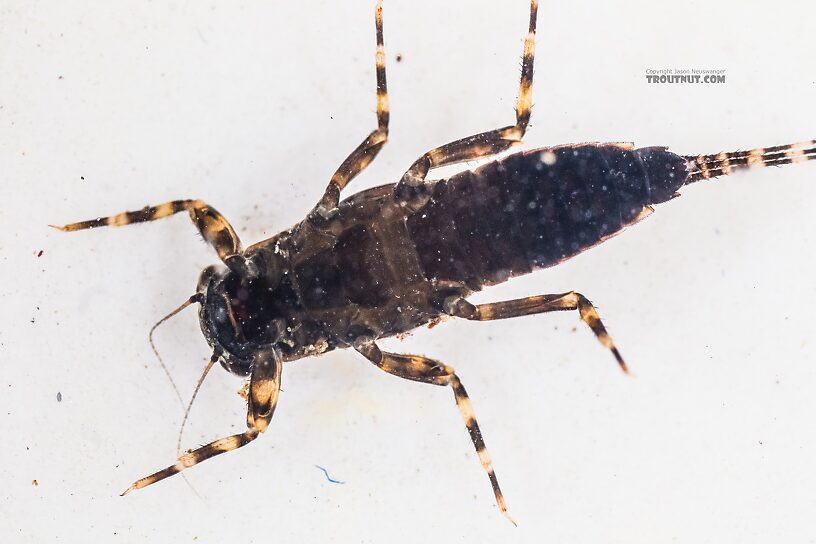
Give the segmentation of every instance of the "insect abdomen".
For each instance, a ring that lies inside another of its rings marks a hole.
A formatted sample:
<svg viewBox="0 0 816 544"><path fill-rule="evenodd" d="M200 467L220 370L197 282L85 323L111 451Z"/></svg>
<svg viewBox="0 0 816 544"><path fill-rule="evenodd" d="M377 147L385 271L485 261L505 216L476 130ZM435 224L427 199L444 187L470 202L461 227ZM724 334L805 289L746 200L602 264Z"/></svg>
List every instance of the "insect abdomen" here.
<svg viewBox="0 0 816 544"><path fill-rule="evenodd" d="M622 144L587 144L535 150L516 154L438 182L433 187L431 201L407 221L427 278L469 282L473 286L498 283L511 277L555 264L600 242L636 219L646 206L670 199L687 179L686 159L660 148L633 149Z"/></svg>

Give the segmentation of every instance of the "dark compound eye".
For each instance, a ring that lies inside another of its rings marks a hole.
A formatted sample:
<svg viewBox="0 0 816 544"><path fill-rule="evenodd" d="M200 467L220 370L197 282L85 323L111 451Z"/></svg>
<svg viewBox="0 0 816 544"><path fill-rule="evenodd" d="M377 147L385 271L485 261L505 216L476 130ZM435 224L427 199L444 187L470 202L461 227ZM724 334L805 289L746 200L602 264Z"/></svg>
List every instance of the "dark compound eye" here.
<svg viewBox="0 0 816 544"><path fill-rule="evenodd" d="M197 293L206 293L209 289L212 282L218 278L222 273L223 269L217 266L212 265L204 269L199 276L197 287Z"/></svg>

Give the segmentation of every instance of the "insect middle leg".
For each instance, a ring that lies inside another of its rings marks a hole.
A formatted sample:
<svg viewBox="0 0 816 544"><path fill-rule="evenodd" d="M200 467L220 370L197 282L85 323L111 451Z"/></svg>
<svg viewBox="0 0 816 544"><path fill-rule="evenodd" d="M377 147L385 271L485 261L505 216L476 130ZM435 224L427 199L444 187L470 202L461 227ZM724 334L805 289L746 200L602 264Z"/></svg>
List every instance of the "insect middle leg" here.
<svg viewBox="0 0 816 544"><path fill-rule="evenodd" d="M328 219L337 208L341 191L349 182L366 168L374 159L388 139L389 108L386 77L382 14L382 0L378 0L375 10L376 40L377 41L375 58L376 66L377 106L376 114L378 126L368 136L343 162L331 178L323 196L309 216L313 219L318 218Z"/></svg>
<svg viewBox="0 0 816 544"><path fill-rule="evenodd" d="M444 311L450 315L471 320L483 321L501 319L558 311L578 310L581 318L590 328L603 346L608 347L623 371L628 373L628 368L602 322L596 309L586 297L579 293L572 291L567 293L541 295L500 302L475 305L458 296L452 296L444 302Z"/></svg>
<svg viewBox="0 0 816 544"><path fill-rule="evenodd" d="M253 263L243 257L240 239L231 225L217 210L200 200L175 200L155 206L147 206L141 210L123 212L119 214L60 226L51 226L63 231L74 231L105 226L123 226L135 223L148 222L168 217L177 213L186 211L206 242L215 249L219 257L229 268L238 273L253 275L257 272Z"/></svg>
<svg viewBox="0 0 816 544"><path fill-rule="evenodd" d="M442 386L450 386L453 390L455 401L464 420L468 431L482 465L489 477L496 501L501 511L511 522L515 523L507 512L507 507L496 476L469 398L465 389L455 372L454 369L440 362L423 356L391 353L381 351L373 341L362 339L354 343L355 349L378 367L388 373L405 379Z"/></svg>
<svg viewBox="0 0 816 544"><path fill-rule="evenodd" d="M252 441L267 429L276 407L280 388L282 362L279 355L273 350L257 352L253 358L249 387L247 421L247 431L217 440L180 456L174 464L151 475L134 482L122 495L134 490L143 488L180 472L217 455L240 448Z"/></svg>
<svg viewBox="0 0 816 544"><path fill-rule="evenodd" d="M523 59L518 99L516 105L516 124L481 133L452 142L428 151L413 163L403 176L394 190L398 198L408 200L421 194L420 188L423 184L429 171L434 168L490 156L503 151L521 142L526 130L531 115L536 23L537 15L537 0L531 0L529 26L528 33L524 41Z"/></svg>

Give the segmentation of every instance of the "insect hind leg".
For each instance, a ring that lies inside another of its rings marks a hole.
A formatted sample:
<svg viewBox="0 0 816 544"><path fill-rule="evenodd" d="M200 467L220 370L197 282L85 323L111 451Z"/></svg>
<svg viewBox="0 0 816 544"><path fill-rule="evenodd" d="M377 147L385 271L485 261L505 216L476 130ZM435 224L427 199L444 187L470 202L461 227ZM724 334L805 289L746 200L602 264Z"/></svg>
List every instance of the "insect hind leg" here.
<svg viewBox="0 0 816 544"><path fill-rule="evenodd" d="M377 43L375 59L376 69L376 83L377 99L376 103L377 127L347 157L333 175L321 199L315 207L310 215L312 221L329 218L337 208L341 192L351 180L363 171L374 159L388 139L388 126L390 117L387 88L382 16L382 0L378 0L375 10L376 39Z"/></svg>
<svg viewBox="0 0 816 544"><path fill-rule="evenodd" d="M481 133L452 142L428 151L415 161L405 173L395 189L397 197L408 201L422 194L421 187L431 169L443 166L490 156L501 152L521 142L526 130L531 114L536 25L538 0L531 0L530 8L529 29L524 41L523 58L518 98L516 104L516 124Z"/></svg>
<svg viewBox="0 0 816 544"><path fill-rule="evenodd" d="M468 395L454 369L438 361L423 356L391 353L381 351L373 341L366 339L359 339L354 345L355 349L382 370L390 374L409 380L443 386L450 386L453 391L456 404L465 422L469 434L481 463L489 477L496 501L502 513L515 525L515 521L508 514L507 507L487 450Z"/></svg>
<svg viewBox="0 0 816 544"><path fill-rule="evenodd" d="M623 371L628 373L628 367L607 331L600 318L596 309L588 299L583 295L574 291L566 293L541 295L506 301L476 305L470 303L458 296L453 296L444 302L444 311L450 315L476 321L484 321L509 318L558 311L578 310L581 318L590 328L603 346L610 350Z"/></svg>
<svg viewBox="0 0 816 544"><path fill-rule="evenodd" d="M56 229L68 232L107 226L121 226L158 220L186 211L206 242L215 249L220 259L232 270L243 275L253 275L257 273L254 263L243 257L240 239L231 225L217 210L200 200L191 200L176 200L153 206L147 206L140 210L123 212L116 215L73 223L62 226L50 225Z"/></svg>

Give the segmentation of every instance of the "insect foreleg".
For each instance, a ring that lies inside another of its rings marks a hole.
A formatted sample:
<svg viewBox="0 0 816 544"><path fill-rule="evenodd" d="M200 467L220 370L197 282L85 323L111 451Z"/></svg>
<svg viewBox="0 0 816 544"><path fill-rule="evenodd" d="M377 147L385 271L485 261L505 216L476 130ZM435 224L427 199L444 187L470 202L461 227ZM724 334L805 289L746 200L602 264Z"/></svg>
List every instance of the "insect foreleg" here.
<svg viewBox="0 0 816 544"><path fill-rule="evenodd" d="M133 483L123 494L143 488L180 472L217 455L240 448L255 439L258 435L266 430L276 407L280 388L282 360L275 350L258 351L253 358L249 389L247 420L248 430L242 433L223 438L181 455L175 464Z"/></svg>
<svg viewBox="0 0 816 544"><path fill-rule="evenodd" d="M452 368L442 363L426 357L415 355L398 354L387 352L382 352L374 342L367 340L360 340L354 344L355 349L381 369L388 373L410 380L443 386L452 386L457 406L463 418L482 465L489 477L497 504L502 512L511 522L515 523L507 512L507 507L492 465L491 459L484 443L470 400L464 387Z"/></svg>
<svg viewBox="0 0 816 544"><path fill-rule="evenodd" d="M387 141L388 135L389 109L386 76L384 44L383 39L382 0L378 0L375 11L376 38L377 44L376 48L377 118L378 126L369 135L343 162L332 177L323 196L314 209L311 215L314 219L315 214L324 219L328 218L337 207L341 190L371 163L380 150Z"/></svg>
<svg viewBox="0 0 816 544"><path fill-rule="evenodd" d="M175 200L155 206L147 206L140 210L123 212L117 215L74 223L63 226L51 226L63 231L72 231L107 226L123 226L135 223L147 222L165 218L180 212L188 212L193 222L197 227L204 240L216 250L220 259L235 272L245 275L253 275L257 272L253 264L242 256L242 249L240 240L233 228L225 218L216 210L207 204L199 200Z"/></svg>
<svg viewBox="0 0 816 544"><path fill-rule="evenodd" d="M519 94L516 106L516 124L464 138L430 150L415 161L403 176L395 189L395 193L399 198L410 200L412 196L422 194L416 189L423 184L429 171L434 168L493 155L521 142L526 130L530 117L532 101L532 89L537 7L537 0L531 0L529 27L528 33L524 41L524 49Z"/></svg>
<svg viewBox="0 0 816 544"><path fill-rule="evenodd" d="M444 304L446 312L453 316L473 320L484 321L509 318L557 311L578 310L581 318L590 328L602 344L611 350L616 360L624 372L628 372L627 366L603 324L595 308L589 300L581 294L572 291L567 293L532 296L521 299L484 304L474 305L459 297L450 297Z"/></svg>

